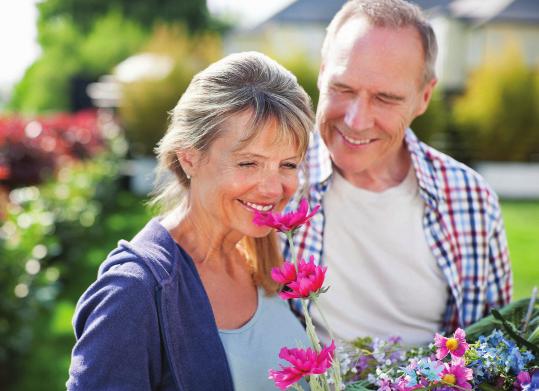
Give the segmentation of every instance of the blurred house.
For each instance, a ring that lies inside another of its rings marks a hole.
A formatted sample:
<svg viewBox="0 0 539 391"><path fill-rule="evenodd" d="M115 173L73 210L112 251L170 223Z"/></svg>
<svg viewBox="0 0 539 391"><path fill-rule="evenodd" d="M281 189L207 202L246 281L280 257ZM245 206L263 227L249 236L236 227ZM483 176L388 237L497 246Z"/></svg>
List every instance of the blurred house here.
<svg viewBox="0 0 539 391"><path fill-rule="evenodd" d="M414 2L424 9L429 17L436 32L440 48L437 65L439 84L447 91L457 91L463 89L468 74L486 58L494 56L504 50L507 45L518 45L529 67L539 67L539 0L415 0ZM225 51L255 50L268 51L281 57L285 57L287 53L300 51L316 62L320 61L320 49L325 33L325 28L335 14L344 4L346 0L297 0L288 6L254 27L232 31L225 39Z"/></svg>

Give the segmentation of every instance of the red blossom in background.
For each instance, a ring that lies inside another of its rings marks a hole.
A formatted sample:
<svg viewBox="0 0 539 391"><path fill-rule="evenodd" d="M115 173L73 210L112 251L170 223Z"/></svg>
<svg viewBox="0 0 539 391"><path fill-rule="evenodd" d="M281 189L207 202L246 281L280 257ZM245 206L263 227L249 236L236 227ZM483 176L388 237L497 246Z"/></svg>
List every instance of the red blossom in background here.
<svg viewBox="0 0 539 391"><path fill-rule="evenodd" d="M72 114L63 113L26 119L18 116L0 117L0 183L12 188L40 183L55 172L56 168L61 166L69 161L90 158L104 148L104 142L98 124L97 116L95 110L87 110Z"/></svg>
<svg viewBox="0 0 539 391"><path fill-rule="evenodd" d="M315 264L313 255L308 263L303 259L298 263L297 272L293 264L286 262L279 268L273 268L271 274L273 279L277 282L285 286L290 290L280 292L279 295L282 299L307 298L312 294L317 294L322 288L327 267L323 266L319 266Z"/></svg>
<svg viewBox="0 0 539 391"><path fill-rule="evenodd" d="M304 197L300 202L298 209L287 213L267 213L256 211L253 221L256 225L270 227L282 232L288 232L293 231L308 221L319 209L321 205L317 205L309 214L309 207L308 202Z"/></svg>
<svg viewBox="0 0 539 391"><path fill-rule="evenodd" d="M287 361L293 365L286 367L281 366L281 371L273 370L269 370L269 378L273 380L279 389L284 390L300 380L306 376L324 374L330 368L333 358L335 350L335 345L333 340L330 346L323 347L318 354L313 348L301 349L289 349L285 347L280 350L279 357Z"/></svg>

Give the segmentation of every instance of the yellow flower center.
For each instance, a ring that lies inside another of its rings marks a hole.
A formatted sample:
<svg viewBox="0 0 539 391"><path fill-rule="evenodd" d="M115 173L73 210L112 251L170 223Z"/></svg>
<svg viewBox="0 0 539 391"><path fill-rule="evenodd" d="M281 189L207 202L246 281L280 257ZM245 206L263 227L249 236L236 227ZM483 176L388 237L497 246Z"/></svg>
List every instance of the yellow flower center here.
<svg viewBox="0 0 539 391"><path fill-rule="evenodd" d="M456 379L455 375L451 374L445 374L442 379L445 383L450 384L456 384Z"/></svg>
<svg viewBox="0 0 539 391"><path fill-rule="evenodd" d="M446 347L451 351L452 351L456 350L459 344L457 339L453 338L448 338L446 342Z"/></svg>

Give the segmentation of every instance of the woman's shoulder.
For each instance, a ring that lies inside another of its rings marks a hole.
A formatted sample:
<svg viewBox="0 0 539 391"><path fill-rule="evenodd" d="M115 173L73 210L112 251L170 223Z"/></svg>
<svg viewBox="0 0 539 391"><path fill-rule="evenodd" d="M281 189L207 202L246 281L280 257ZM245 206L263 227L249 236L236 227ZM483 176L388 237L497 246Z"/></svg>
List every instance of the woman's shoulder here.
<svg viewBox="0 0 539 391"><path fill-rule="evenodd" d="M107 258L100 266L98 276L115 274L136 279L157 285L163 285L175 277L187 265L186 254L181 251L166 229L160 224L158 219L154 218L148 222L144 228L130 241L120 240L117 247L110 253Z"/></svg>

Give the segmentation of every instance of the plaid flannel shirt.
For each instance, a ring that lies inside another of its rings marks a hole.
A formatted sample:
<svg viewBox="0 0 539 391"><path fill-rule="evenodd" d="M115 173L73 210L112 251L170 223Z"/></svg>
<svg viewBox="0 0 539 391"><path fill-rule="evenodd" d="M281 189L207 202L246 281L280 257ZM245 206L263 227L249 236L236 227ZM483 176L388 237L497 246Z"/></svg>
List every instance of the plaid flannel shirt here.
<svg viewBox="0 0 539 391"><path fill-rule="evenodd" d="M477 173L463 164L419 141L410 128L406 130L405 140L417 178L420 195L425 204L423 226L428 244L447 281L449 295L440 330L448 334L458 327L464 327L487 315L491 308L502 306L510 302L512 291L512 277L506 236L497 196ZM308 197L311 208L320 203L321 209L307 224L299 229L293 239L299 256L308 260L312 254L319 263L323 263L323 240L325 219L323 205L323 198L331 183L332 166L329 154L318 133L313 133L300 181L303 190L287 205L287 210L294 209L302 197ZM283 241L284 258L289 260L290 250L287 242Z"/></svg>

